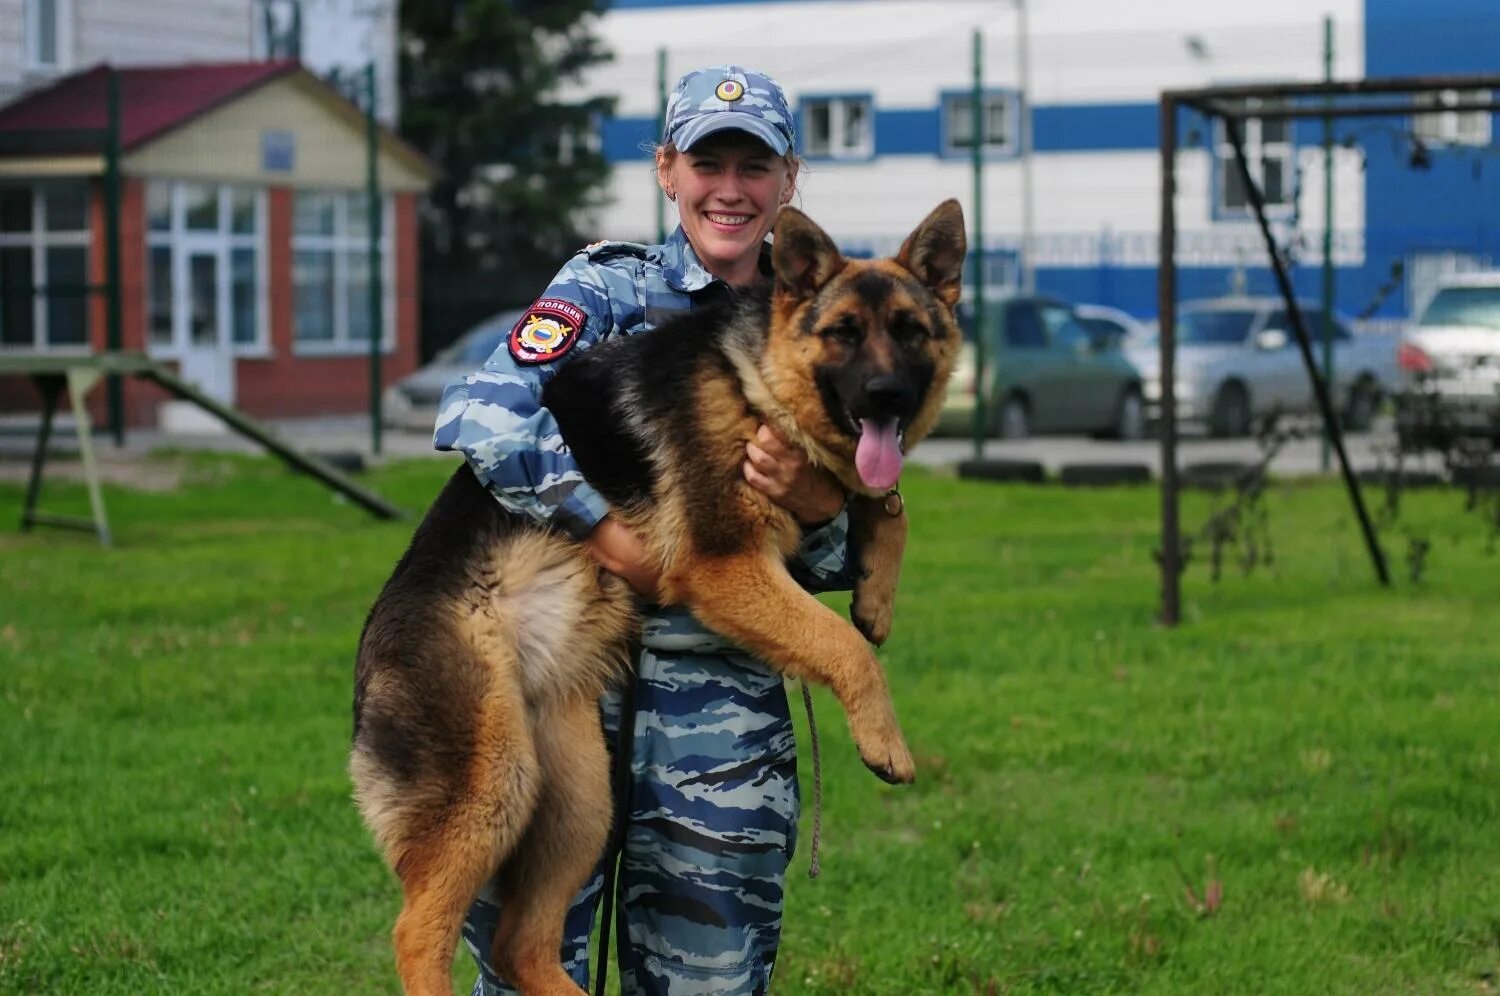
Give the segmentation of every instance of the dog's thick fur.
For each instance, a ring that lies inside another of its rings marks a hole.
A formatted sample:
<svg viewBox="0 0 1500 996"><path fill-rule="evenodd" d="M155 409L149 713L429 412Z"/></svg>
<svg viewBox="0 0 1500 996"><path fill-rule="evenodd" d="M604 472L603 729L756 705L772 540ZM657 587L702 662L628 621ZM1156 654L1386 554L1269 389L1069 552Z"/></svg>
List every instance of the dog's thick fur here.
<svg viewBox="0 0 1500 996"><path fill-rule="evenodd" d="M966 246L961 209L948 200L916 229L893 260L846 261L819 227L795 209L784 209L775 226L772 291L685 315L648 334L606 341L569 362L548 383L543 395L587 479L640 536L661 569L663 601L684 603L704 623L788 675L830 686L843 706L864 763L891 782L910 782L915 772L870 641L887 636L907 521L856 470L861 425L899 423L908 449L932 427L961 339L953 318ZM359 645L351 769L360 810L401 882L405 900L394 931L397 968L408 994L449 993L449 964L466 911L483 883L498 870L503 911L492 954L497 968L527 996L578 996L558 961L565 911L606 846L612 807L597 701L607 684L627 672L627 645L638 627L634 598L622 580L598 568L577 542L504 510L464 466L440 493L371 611ZM858 631L796 585L784 565L802 535L791 514L745 483L745 446L764 420L851 489L851 526L862 570L852 609Z"/></svg>

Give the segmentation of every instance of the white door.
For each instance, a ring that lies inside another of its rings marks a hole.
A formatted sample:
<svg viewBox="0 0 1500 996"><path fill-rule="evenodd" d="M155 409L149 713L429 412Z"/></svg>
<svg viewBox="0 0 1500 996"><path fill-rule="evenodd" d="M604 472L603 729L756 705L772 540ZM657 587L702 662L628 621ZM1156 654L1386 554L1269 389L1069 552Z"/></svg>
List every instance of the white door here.
<svg viewBox="0 0 1500 996"><path fill-rule="evenodd" d="M227 330L221 320L219 255L217 251L189 250L181 255L185 271L177 282L179 295L176 310L179 320L187 324L185 337L178 340L185 342L180 368L182 377L216 400L233 405L235 394L233 353Z"/></svg>

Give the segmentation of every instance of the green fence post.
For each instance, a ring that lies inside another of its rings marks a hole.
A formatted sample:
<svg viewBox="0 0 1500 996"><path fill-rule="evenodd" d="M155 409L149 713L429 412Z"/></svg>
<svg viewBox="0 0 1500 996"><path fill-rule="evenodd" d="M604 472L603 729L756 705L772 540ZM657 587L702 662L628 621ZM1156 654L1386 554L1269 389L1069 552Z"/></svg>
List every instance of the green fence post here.
<svg viewBox="0 0 1500 996"><path fill-rule="evenodd" d="M107 75L104 199L106 278L106 350L117 353L123 346L120 241L121 188L120 166L120 96L118 71L110 66ZM116 447L124 445L125 422L122 377L111 373L106 382L107 417Z"/></svg>
<svg viewBox="0 0 1500 996"><path fill-rule="evenodd" d="M366 103L368 250L370 397L372 455L379 456L382 447L381 432L382 351L384 323L383 312L383 287L380 244L382 235L382 201L379 184L379 127L376 115L377 97L375 62L371 61L366 68Z"/></svg>
<svg viewBox="0 0 1500 996"><path fill-rule="evenodd" d="M974 460L983 460L986 429L985 382L985 307L984 272L985 252L983 232L983 68L983 37L980 29L975 29L972 36L973 54L972 114L971 118L974 242L970 249L974 284L973 315L975 362L975 403L973 427Z"/></svg>
<svg viewBox="0 0 1500 996"><path fill-rule="evenodd" d="M1324 216L1322 283L1323 320L1321 324L1324 376L1336 400L1337 392L1334 378L1333 317L1335 290L1335 277L1333 257L1334 187L1333 118L1326 114L1322 119L1322 138L1325 175L1324 180L1325 209ZM1331 16L1324 16L1324 82L1333 82L1334 58L1333 20ZM1329 472L1331 461L1330 428L1325 426L1322 434L1321 451L1321 468L1324 473ZM1326 102L1331 106L1333 98L1329 96Z"/></svg>
<svg viewBox="0 0 1500 996"><path fill-rule="evenodd" d="M660 141L665 129L665 119L668 96L667 71L667 49L661 46L657 51L657 72L658 110L656 124L656 141ZM658 189L655 201L655 217L658 245L666 242L666 220L664 194ZM653 186L657 182L653 176Z"/></svg>

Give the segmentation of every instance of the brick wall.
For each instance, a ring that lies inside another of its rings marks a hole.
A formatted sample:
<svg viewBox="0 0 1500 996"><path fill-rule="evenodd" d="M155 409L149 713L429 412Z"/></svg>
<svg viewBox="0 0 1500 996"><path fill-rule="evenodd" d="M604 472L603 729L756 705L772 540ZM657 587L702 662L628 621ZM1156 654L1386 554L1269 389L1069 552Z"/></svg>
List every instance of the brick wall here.
<svg viewBox="0 0 1500 996"><path fill-rule="evenodd" d="M295 355L292 258L292 191L287 188L271 188L268 201L268 296L271 354L267 359L243 358L237 361L237 406L257 417L288 417L359 413L369 411L369 361L366 353L327 357ZM401 194L395 198L395 351L382 356L382 385L388 385L416 368L418 353L418 238L415 194Z"/></svg>
<svg viewBox="0 0 1500 996"><path fill-rule="evenodd" d="M292 257L292 189L278 186L267 191L267 286L265 296L271 352L267 358L243 358L236 360L236 406L259 418L270 418L363 413L369 409L369 363L367 354L321 357L296 355L294 348L294 307ZM416 368L419 354L419 245L416 194L395 196L394 219L396 349L382 356L382 383L388 385ZM147 335L148 260L146 247L145 181L131 177L122 184L122 345L127 350L145 350ZM170 396L152 384L128 378L123 382L127 426L155 426L158 406ZM90 282L102 288L106 279L104 207L102 180L92 184L90 215L92 235L88 264ZM0 412L36 411L40 398L25 378L0 378ZM89 304L90 341L97 351L107 348L106 298L100 291ZM91 415L101 426L106 416L106 392L98 387L89 396Z"/></svg>

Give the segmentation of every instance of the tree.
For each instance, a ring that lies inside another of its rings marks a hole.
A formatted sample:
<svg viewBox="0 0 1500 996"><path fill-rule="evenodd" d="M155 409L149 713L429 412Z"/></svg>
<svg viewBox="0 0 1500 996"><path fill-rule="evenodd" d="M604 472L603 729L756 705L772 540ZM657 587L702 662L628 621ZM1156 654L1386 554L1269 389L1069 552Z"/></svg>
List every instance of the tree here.
<svg viewBox="0 0 1500 996"><path fill-rule="evenodd" d="M401 0L401 134L438 164L443 173L430 192L422 213L422 319L424 355L453 339L468 326L508 306L523 306L537 296L566 258L584 244L590 213L601 207L608 168L597 145L598 119L612 111L611 98L564 99L563 88L580 82L584 71L611 58L591 29L608 0Z"/></svg>

